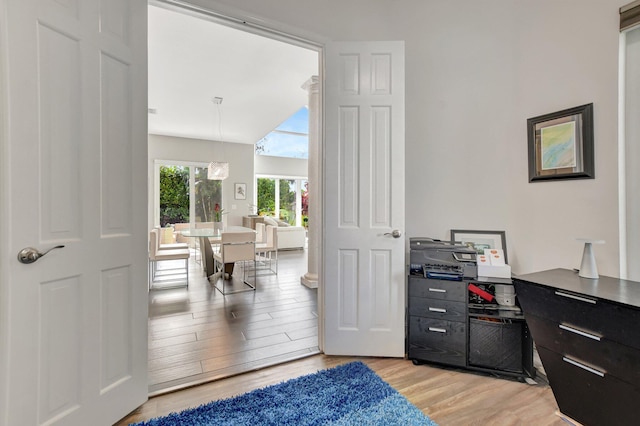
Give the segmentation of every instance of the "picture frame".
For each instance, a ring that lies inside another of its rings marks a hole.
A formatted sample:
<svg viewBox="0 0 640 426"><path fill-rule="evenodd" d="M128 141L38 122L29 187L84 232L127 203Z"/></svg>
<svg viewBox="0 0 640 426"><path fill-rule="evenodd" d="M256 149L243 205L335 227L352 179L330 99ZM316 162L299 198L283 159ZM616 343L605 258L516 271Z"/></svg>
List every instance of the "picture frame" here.
<svg viewBox="0 0 640 426"><path fill-rule="evenodd" d="M471 230L451 229L450 234L451 241L460 243L474 249L479 254L483 254L485 249L503 249L505 262L508 263L506 240L506 231L478 230Z"/></svg>
<svg viewBox="0 0 640 426"><path fill-rule="evenodd" d="M239 200L246 200L246 195L247 197L246 190L246 183L235 183L234 186L234 199Z"/></svg>
<svg viewBox="0 0 640 426"><path fill-rule="evenodd" d="M529 183L533 182L568 179L595 179L594 157L593 114L593 103L575 107L527 119L528 146Z"/></svg>

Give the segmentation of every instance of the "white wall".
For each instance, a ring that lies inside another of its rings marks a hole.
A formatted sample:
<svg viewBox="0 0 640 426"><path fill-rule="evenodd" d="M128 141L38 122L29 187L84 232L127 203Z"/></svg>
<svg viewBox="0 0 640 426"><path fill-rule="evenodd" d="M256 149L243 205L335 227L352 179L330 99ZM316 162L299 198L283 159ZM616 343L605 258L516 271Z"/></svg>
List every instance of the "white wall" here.
<svg viewBox="0 0 640 426"><path fill-rule="evenodd" d="M223 183L223 195L222 206L227 213L224 219L227 225L242 225L242 216L249 214L249 205L252 201L254 192L253 171L254 147L247 144L223 143L205 140L153 135L149 135L148 151L149 155L148 171L149 193L149 201L153 200L153 189L154 176L153 169L155 160L177 160L182 161L209 162L213 160L223 159L229 162L230 169L229 176ZM247 183L247 195L246 200L234 200L234 183ZM150 230L153 226L154 221L153 214L153 205L150 201L148 221ZM223 158L220 158L220 151L223 151Z"/></svg>
<svg viewBox="0 0 640 426"><path fill-rule="evenodd" d="M303 177L308 177L308 160L304 159L279 157L262 155L255 155L254 162L255 175L271 175L280 176Z"/></svg>
<svg viewBox="0 0 640 426"><path fill-rule="evenodd" d="M574 238L589 237L607 240L605 245L594 247L601 274L618 276L617 121L618 9L629 0L455 0L348 0L302 1L296 0L192 0L226 13L241 10L242 15L259 17L265 23L281 23L280 27L319 40L406 40L406 235L448 238L450 228L506 230L510 262L516 274L557 267L578 268L583 248ZM594 102L596 180L587 180L528 183L526 118Z"/></svg>

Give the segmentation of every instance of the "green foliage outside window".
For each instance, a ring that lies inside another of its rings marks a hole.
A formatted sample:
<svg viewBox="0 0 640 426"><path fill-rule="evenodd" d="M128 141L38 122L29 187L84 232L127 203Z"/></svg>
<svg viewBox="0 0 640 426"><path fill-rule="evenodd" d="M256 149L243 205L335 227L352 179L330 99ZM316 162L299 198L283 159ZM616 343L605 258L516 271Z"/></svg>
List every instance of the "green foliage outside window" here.
<svg viewBox="0 0 640 426"><path fill-rule="evenodd" d="M190 223L189 215L190 207L189 187L190 167L182 166L160 166L160 223L162 227L177 223ZM222 181L207 179L207 168L194 167L195 176L194 201L195 207L195 222L214 222L214 209L216 204L221 204L222 196Z"/></svg>
<svg viewBox="0 0 640 426"><path fill-rule="evenodd" d="M275 211L275 180L266 178L257 178L257 194L258 210L258 214L265 215L273 215Z"/></svg>
<svg viewBox="0 0 640 426"><path fill-rule="evenodd" d="M215 221L215 217L214 212L216 204L222 204L222 182L219 180L211 180L207 179L208 168L195 168L195 202L196 222L211 222Z"/></svg>
<svg viewBox="0 0 640 426"><path fill-rule="evenodd" d="M288 180L282 179L279 181L280 193L280 219L292 225L295 225L296 219L296 201L295 180ZM292 190L292 185L294 189Z"/></svg>
<svg viewBox="0 0 640 426"><path fill-rule="evenodd" d="M295 180L279 179L279 219L284 221L292 225L296 225L296 199ZM276 208L275 190L276 188L276 179L266 178L257 178L257 192L258 214L263 215L274 216ZM306 190L302 195L306 194Z"/></svg>
<svg viewBox="0 0 640 426"><path fill-rule="evenodd" d="M160 166L160 225L163 227L169 224L184 222L189 222L189 168L180 166Z"/></svg>

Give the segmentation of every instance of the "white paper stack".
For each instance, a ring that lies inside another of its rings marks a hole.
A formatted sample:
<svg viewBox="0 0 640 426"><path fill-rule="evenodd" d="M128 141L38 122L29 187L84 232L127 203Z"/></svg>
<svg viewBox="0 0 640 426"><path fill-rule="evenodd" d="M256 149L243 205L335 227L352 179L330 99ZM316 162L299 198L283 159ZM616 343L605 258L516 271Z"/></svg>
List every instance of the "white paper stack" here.
<svg viewBox="0 0 640 426"><path fill-rule="evenodd" d="M477 272L479 277L511 278L511 269L509 265L507 265L504 259L504 253L502 249L485 249L483 254L477 255Z"/></svg>

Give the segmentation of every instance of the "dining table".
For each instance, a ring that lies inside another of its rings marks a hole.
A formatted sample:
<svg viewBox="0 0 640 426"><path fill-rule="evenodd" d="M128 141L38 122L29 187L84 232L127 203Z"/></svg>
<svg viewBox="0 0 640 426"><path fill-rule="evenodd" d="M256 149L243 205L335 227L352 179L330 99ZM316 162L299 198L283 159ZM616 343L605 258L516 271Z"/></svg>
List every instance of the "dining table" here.
<svg viewBox="0 0 640 426"><path fill-rule="evenodd" d="M213 256L213 250L212 245L221 244L222 240L222 233L231 233L256 232L251 228L240 226L226 226L222 230L211 228L191 228L180 232L184 237L193 238L198 238L202 259L203 268L208 278L216 273ZM225 263L224 268L225 275L232 276L235 263Z"/></svg>

